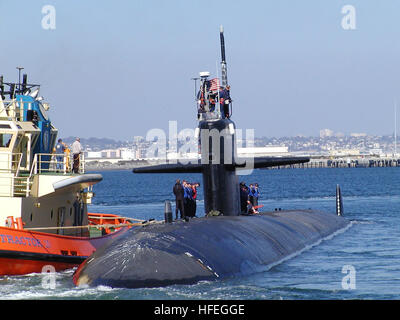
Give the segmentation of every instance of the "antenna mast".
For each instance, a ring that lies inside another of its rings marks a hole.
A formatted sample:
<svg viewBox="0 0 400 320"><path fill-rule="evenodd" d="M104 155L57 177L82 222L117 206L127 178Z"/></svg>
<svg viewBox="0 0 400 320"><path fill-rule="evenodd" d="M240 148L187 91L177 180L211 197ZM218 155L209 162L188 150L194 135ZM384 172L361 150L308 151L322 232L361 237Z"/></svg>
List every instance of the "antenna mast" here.
<svg viewBox="0 0 400 320"><path fill-rule="evenodd" d="M228 84L227 79L227 70L225 54L225 47L223 30L223 26L221 24L220 29L220 36L221 54L221 70L222 76L221 74L222 80L222 85L224 88Z"/></svg>
<svg viewBox="0 0 400 320"><path fill-rule="evenodd" d="M18 79L18 93L21 94L22 94L21 91L21 70L25 69L22 67L16 67L17 70L18 68L18 76L19 74Z"/></svg>

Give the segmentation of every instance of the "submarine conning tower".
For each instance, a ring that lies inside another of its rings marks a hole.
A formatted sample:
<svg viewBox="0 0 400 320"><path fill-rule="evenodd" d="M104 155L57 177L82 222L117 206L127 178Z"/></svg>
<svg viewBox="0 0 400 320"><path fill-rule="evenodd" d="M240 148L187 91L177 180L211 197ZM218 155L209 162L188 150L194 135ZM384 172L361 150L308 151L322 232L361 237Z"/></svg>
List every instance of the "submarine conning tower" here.
<svg viewBox="0 0 400 320"><path fill-rule="evenodd" d="M203 181L205 214L215 211L226 216L235 216L240 215L240 193L238 177L236 170L288 165L309 162L309 157L260 157L249 159L239 159L237 155L236 138L236 127L231 118L232 114L232 100L230 94L230 86L228 85L224 35L222 26L220 32L222 83L218 77L210 79L210 72L204 71L200 73L200 89L195 88L198 124L197 133L201 155L200 160L187 164L174 163L137 168L133 169L133 173L202 173Z"/></svg>
<svg viewBox="0 0 400 320"><path fill-rule="evenodd" d="M208 80L209 72L200 72L201 81L198 96L199 143L201 152L201 164L203 164L203 182L205 209L206 213L216 211L228 216L240 214L239 182L234 167L237 154L235 131L235 125L231 118L230 108L231 102L230 93L230 89L228 85L224 35L222 25L220 31L221 61L221 66L222 82L220 87L218 78Z"/></svg>
<svg viewBox="0 0 400 320"><path fill-rule="evenodd" d="M234 123L229 119L219 119L215 121L208 120L200 121L199 125L200 135L201 155L203 181L205 212L217 211L225 215L240 215L240 206L239 183L234 166L234 162L236 158L236 150L235 127Z"/></svg>

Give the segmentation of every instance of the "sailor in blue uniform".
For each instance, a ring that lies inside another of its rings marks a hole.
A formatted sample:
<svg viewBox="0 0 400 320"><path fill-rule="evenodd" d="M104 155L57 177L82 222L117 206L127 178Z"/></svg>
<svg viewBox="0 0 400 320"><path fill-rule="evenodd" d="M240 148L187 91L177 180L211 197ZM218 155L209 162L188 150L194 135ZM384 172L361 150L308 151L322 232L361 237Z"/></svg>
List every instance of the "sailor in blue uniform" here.
<svg viewBox="0 0 400 320"><path fill-rule="evenodd" d="M258 206L258 201L260 194L259 187L258 183L255 183L254 185L253 194L254 198L253 198L254 200L253 206L254 204L254 206Z"/></svg>
<svg viewBox="0 0 400 320"><path fill-rule="evenodd" d="M188 216L190 217L194 217L195 215L196 207L195 198L195 194L194 183L188 183L188 204L189 212Z"/></svg>
<svg viewBox="0 0 400 320"><path fill-rule="evenodd" d="M192 191L189 184L184 179L183 183L184 193L184 207L185 217L190 217L191 215L191 191Z"/></svg>
<svg viewBox="0 0 400 320"><path fill-rule="evenodd" d="M253 205L254 205L254 188L253 184L250 184L248 190L248 194L250 203Z"/></svg>
<svg viewBox="0 0 400 320"><path fill-rule="evenodd" d="M228 86L225 87L227 88L221 87L220 88L219 94L220 104L220 108L221 116L224 120L224 118L229 118L229 104L231 99L230 96L230 87Z"/></svg>

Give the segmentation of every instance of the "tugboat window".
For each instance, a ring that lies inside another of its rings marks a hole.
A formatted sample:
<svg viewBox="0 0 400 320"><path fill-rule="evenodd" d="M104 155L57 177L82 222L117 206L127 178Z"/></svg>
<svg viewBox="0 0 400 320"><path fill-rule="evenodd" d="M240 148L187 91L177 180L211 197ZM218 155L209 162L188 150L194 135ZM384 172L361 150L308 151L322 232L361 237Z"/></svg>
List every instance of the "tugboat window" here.
<svg viewBox="0 0 400 320"><path fill-rule="evenodd" d="M8 148L10 144L12 138L12 134L4 133L0 133L0 148Z"/></svg>

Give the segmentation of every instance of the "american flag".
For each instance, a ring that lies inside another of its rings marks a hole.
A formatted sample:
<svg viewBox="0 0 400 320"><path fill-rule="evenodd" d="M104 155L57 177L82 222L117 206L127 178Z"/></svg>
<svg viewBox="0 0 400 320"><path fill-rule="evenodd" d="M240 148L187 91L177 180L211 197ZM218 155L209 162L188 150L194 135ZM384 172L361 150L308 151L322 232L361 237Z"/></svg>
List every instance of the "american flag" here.
<svg viewBox="0 0 400 320"><path fill-rule="evenodd" d="M219 78L215 78L210 80L209 79L210 89L212 91L218 91L220 86Z"/></svg>

